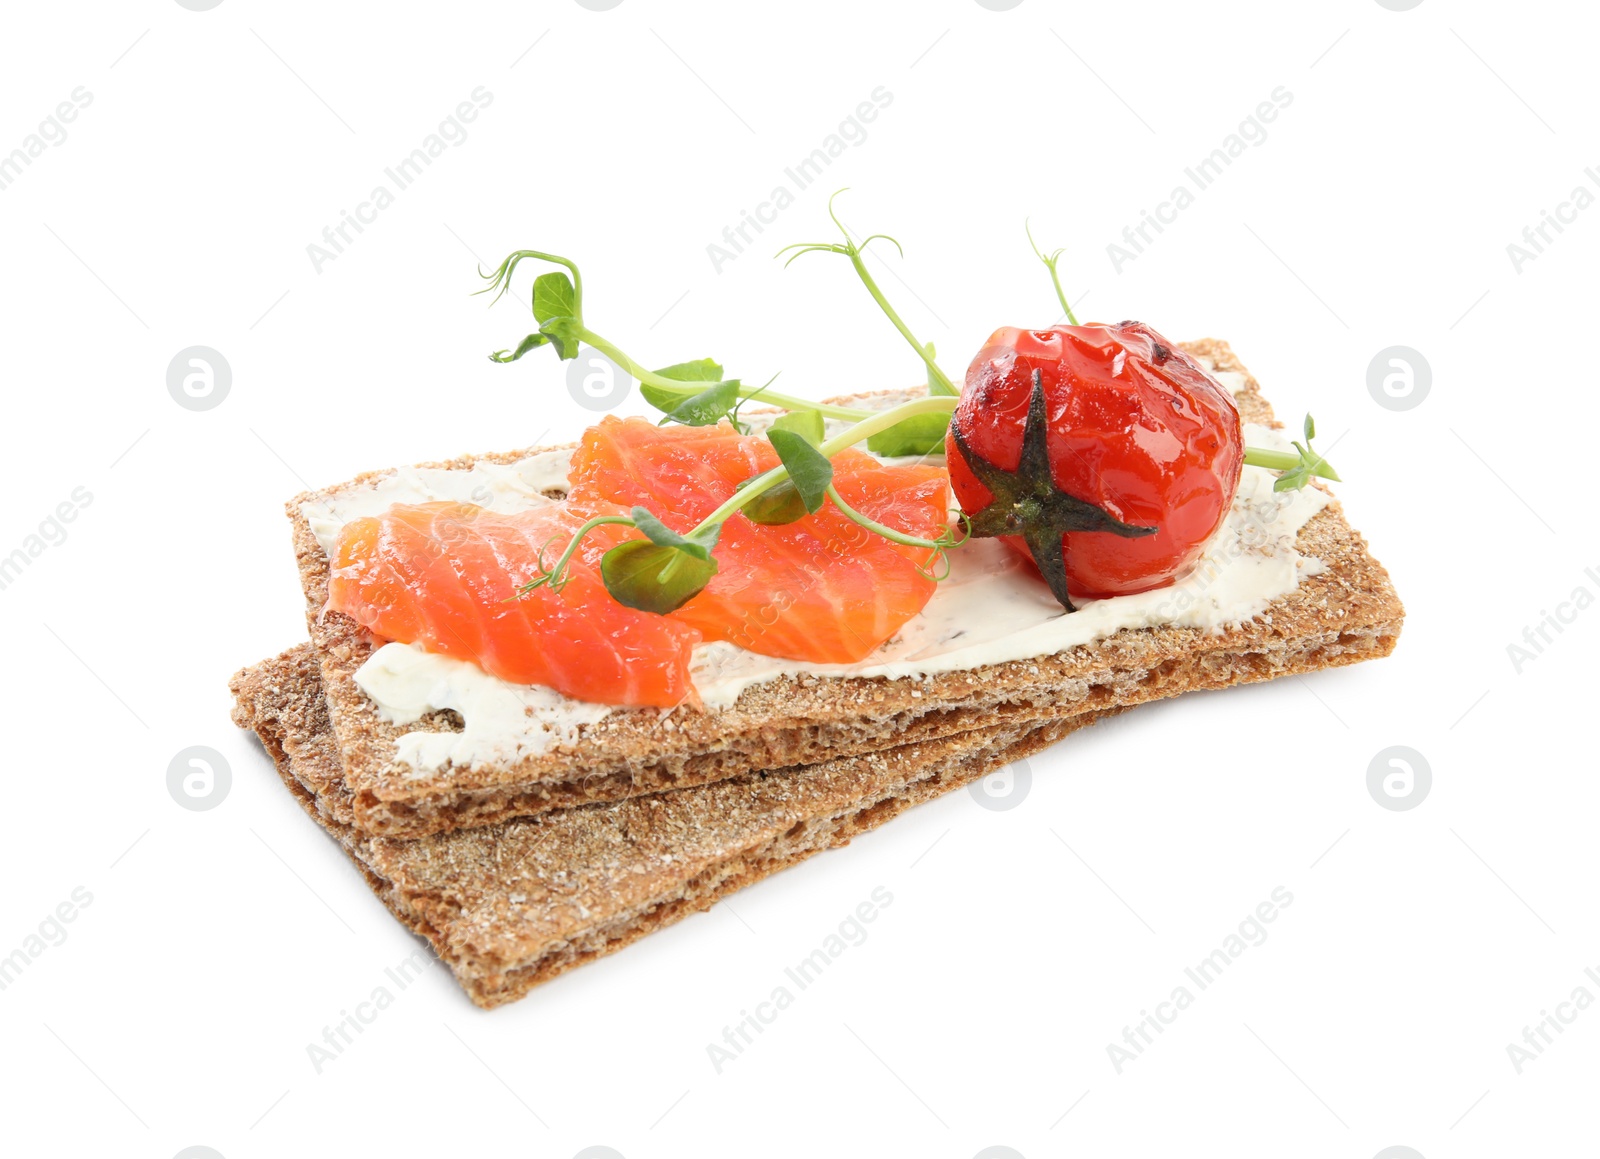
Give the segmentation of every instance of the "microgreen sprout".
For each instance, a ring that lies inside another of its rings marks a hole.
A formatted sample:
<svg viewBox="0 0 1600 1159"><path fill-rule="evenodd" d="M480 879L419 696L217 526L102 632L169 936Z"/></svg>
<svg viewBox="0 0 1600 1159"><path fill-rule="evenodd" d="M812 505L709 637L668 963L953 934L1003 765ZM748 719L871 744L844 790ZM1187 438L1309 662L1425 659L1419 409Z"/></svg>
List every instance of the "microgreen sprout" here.
<svg viewBox="0 0 1600 1159"><path fill-rule="evenodd" d="M512 599L524 598L541 588L547 588L553 592L560 592L568 580L568 565L589 532L600 526L614 524L636 525L632 518L621 516L598 516L590 519L578 528L553 567L547 567L544 561L545 552L550 548L553 539L540 548L537 559L537 572L533 578L519 587Z"/></svg>
<svg viewBox="0 0 1600 1159"><path fill-rule="evenodd" d="M1065 294L1058 273L1058 262L1065 251L1064 248L1058 248L1047 255L1040 250L1031 233L1031 223L1025 220L1025 231L1034 253L1048 269L1056 295L1069 324L1076 326L1078 323Z"/></svg>
<svg viewBox="0 0 1600 1159"><path fill-rule="evenodd" d="M1314 418L1308 412L1303 423L1304 443L1293 441L1294 453L1246 446L1244 458L1246 464L1282 472L1274 484L1274 491L1297 490L1307 485L1313 476L1341 482L1340 476L1326 460L1312 450L1312 441L1315 436Z"/></svg>
<svg viewBox="0 0 1600 1159"><path fill-rule="evenodd" d="M566 257L534 250L518 250L507 257L493 272L479 274L490 283L478 293L496 292L491 304L508 293L518 264L528 259L559 265L571 272L551 271L537 276L533 285L532 310L540 329L524 337L514 349L493 352L489 358L498 363L514 362L538 348L549 344L563 361L576 358L582 345L588 345L614 361L641 384L641 392L649 403L668 414L669 419L694 425L711 425L723 418L731 418L740 400L762 392L764 401L792 410L814 410L825 416L854 421L870 413L856 408L841 407L767 391L765 387L746 387L737 379L725 379L722 366L708 358L651 371L614 344L585 325L582 281L577 265Z"/></svg>
<svg viewBox="0 0 1600 1159"><path fill-rule="evenodd" d="M959 530L953 526L935 540L912 536L873 520L850 506L839 494L836 488L830 484L826 495L844 515L867 530L900 545L930 549L932 553L917 569L928 579L938 582L949 576L948 550L964 545L972 536L972 523L966 512L959 512Z"/></svg>
<svg viewBox="0 0 1600 1159"><path fill-rule="evenodd" d="M881 239L893 244L903 257L903 250L898 241L886 234L872 234L857 243L834 211L833 202L846 189L840 189L829 198L828 213L844 238L844 242L796 243L779 250L777 256L790 255L785 262L786 267L803 254L814 252L838 253L847 257L867 290L898 331L914 349L927 368L929 394L954 396L960 393L934 359L933 347L920 342L888 302L863 261L864 252L872 241Z"/></svg>
<svg viewBox="0 0 1600 1159"><path fill-rule="evenodd" d="M538 275L533 284L532 311L540 326L514 349L490 355L496 362L510 362L543 345L551 345L561 359L575 358L584 344L606 355L641 382L641 395L670 421L699 427L727 420L743 433L750 429L738 419L740 406L756 397L788 412L773 421L767 436L780 464L741 483L727 500L687 532L678 533L645 507L634 507L629 515L598 516L580 525L552 567L540 551L536 576L516 589L518 599L545 588L559 593L583 539L601 525L626 525L643 533L603 553L600 571L608 592L623 605L665 615L705 589L719 569L713 553L725 522L737 514L764 525L790 524L817 512L828 502L860 528L902 546L927 549L931 554L918 568L928 579L941 580L949 574L949 552L973 538L1015 532L994 522L1006 514L1004 502L971 516L965 512L937 538L916 537L875 520L850 505L835 486L832 458L861 441L882 455L928 454L941 446L960 393L937 364L933 344L920 342L887 300L865 264L863 254L875 239L901 247L890 235L872 234L858 242L833 210L834 193L827 209L844 242L797 243L778 251L787 266L804 253L825 252L846 256L868 292L928 369L928 395L879 412L820 403L770 391L772 380L753 389L725 376L722 366L708 357L651 371L584 324L582 279L576 264L562 256L529 250L516 251L485 277L497 299L508 291L517 264L529 258L566 268ZM1061 571L1059 599L1071 610L1059 563L1062 530L1105 530L1133 538L1152 533L1156 528L1120 524L1103 510L1057 495L1049 479L1042 382L1036 373L1030 416L1033 491L1008 506L1043 510L1051 503L1049 526L1028 541L1046 576ZM1246 447L1244 463L1280 472L1274 490L1299 489L1316 477L1339 480L1337 472L1311 448L1316 426L1308 414L1293 453ZM1030 247L1049 272L1056 296L1070 325L1079 325L1062 287L1058 266L1065 249L1043 252L1024 223ZM957 431L957 445L969 465L993 492L1007 490L1006 474L967 448ZM851 420L854 425L827 439L823 418Z"/></svg>

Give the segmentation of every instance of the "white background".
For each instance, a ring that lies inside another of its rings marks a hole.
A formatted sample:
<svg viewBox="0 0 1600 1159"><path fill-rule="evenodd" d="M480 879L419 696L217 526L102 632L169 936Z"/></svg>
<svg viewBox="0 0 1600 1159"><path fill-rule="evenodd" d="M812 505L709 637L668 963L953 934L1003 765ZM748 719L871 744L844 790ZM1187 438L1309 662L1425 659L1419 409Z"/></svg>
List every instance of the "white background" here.
<svg viewBox="0 0 1600 1159"><path fill-rule="evenodd" d="M631 0L600 14L566 0L441 6L228 0L201 14L165 0L8 7L0 82L0 151L16 147L79 85L93 102L1 195L7 465L1 555L81 486L94 501L0 598L9 722L0 955L18 948L77 886L94 900L0 997L0 1090L10 1154L168 1156L198 1144L227 1155L489 1152L565 1157L601 1144L627 1156L1083 1154L1369 1156L1396 1144L1439 1157L1590 1153L1600 1011L1587 1010L1519 1076L1505 1048L1600 968L1591 656L1600 612L1586 611L1518 674L1506 648L1581 585L1595 593L1593 271L1600 211L1586 211L1518 274L1505 249L1598 166L1590 15L1576 4L1141 4L813 3L783 6ZM784 242L829 239L826 194L842 185L845 221L904 241L873 260L886 291L954 375L997 325L1051 323L1057 310L1021 226L1068 250L1064 277L1085 318L1143 318L1171 337L1226 336L1287 418L1312 409L1346 481L1338 491L1409 605L1398 653L1382 663L1144 708L1035 758L1028 798L1000 813L959 792L492 1014L474 1010L442 971L407 990L343 1056L315 1074L305 1050L417 946L279 786L257 744L228 723L228 674L305 636L282 501L373 467L574 437L587 420L548 351L509 368L484 359L529 329L526 306L474 297L476 264L525 246L574 255L584 267L589 323L651 365L713 354L742 376L814 395L917 381L915 363L838 258L810 257L785 272L768 256ZM870 934L720 1075L705 1050L880 884L895 898ZM1119 1075L1106 1049L1279 885L1294 895L1269 934ZM893 102L746 254L715 272L705 250L881 85ZM480 85L494 100L447 153L320 273L305 250ZM1294 97L1269 130L1120 274L1105 250L1280 85ZM168 761L191 744L226 754L234 786L214 811L181 810L165 788ZM224 353L234 384L220 407L194 414L167 394L167 363L195 343ZM1412 811L1381 809L1365 788L1372 756L1397 743L1426 755L1433 791ZM1388 411L1367 392L1367 363L1395 343L1423 352L1434 384L1415 410Z"/></svg>

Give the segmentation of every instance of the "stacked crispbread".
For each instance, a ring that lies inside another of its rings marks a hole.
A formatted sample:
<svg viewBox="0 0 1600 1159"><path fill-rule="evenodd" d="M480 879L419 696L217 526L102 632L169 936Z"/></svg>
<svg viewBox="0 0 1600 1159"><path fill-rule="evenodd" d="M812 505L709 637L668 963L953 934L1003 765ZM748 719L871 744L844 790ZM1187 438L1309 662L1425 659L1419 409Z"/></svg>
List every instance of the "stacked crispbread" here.
<svg viewBox="0 0 1600 1159"><path fill-rule="evenodd" d="M314 654L305 644L235 677L236 721L259 734L285 783L309 814L341 844L376 893L402 923L428 939L475 1003L489 1008L517 998L542 982L713 904L728 894L887 821L910 806L972 781L1089 723L1093 716L992 727L793 768L744 774L691 790L670 791L412 839L373 836L352 825L355 815Z"/></svg>
<svg viewBox="0 0 1600 1159"><path fill-rule="evenodd" d="M1214 633L1175 627L1140 628L1048 656L915 679L786 676L751 686L730 707L617 711L549 751L517 761L421 771L396 759L397 742L408 730L453 728L442 712L404 727L385 722L354 676L377 645L352 619L324 611L330 564L306 513L385 477L381 473L296 499L290 506L312 641L234 677L237 723L258 733L292 793L347 851L397 918L430 941L476 1003L490 1007L516 998L540 982L711 904L724 895L877 825L913 804L973 780L1102 716L1156 698L1347 664L1388 654L1396 641L1404 612L1387 576L1333 502L1300 529L1296 548L1324 565L1255 619ZM1185 349L1243 382L1235 394L1244 421L1271 424L1273 418L1254 381L1222 342L1203 341ZM466 469L483 461L510 465L544 448L424 466Z"/></svg>

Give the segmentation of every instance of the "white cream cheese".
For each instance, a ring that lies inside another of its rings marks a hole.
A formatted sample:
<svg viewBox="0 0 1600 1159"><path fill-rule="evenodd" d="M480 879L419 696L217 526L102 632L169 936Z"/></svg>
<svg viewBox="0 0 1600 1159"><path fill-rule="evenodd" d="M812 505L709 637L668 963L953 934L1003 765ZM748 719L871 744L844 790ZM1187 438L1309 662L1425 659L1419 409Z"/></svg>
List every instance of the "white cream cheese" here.
<svg viewBox="0 0 1600 1159"><path fill-rule="evenodd" d="M547 687L514 685L493 677L471 662L426 652L416 644L387 643L355 673L355 683L377 704L381 720L401 726L412 724L431 711L454 710L465 723L462 732L411 731L399 738L395 760L419 771L429 771L449 764L466 767L489 763L510 763L544 752L558 743L573 744L581 726L602 720L612 710L607 706L573 700Z"/></svg>
<svg viewBox="0 0 1600 1159"><path fill-rule="evenodd" d="M394 505L444 501L471 503L498 511L518 511L551 502L542 492L565 489L571 461L571 450L545 451L506 465L482 460L467 471L442 468L399 468L363 488L344 492L330 500L305 502L300 507L320 545L331 560L341 527L354 520L382 514Z"/></svg>
<svg viewBox="0 0 1600 1159"><path fill-rule="evenodd" d="M1209 361L1201 360L1208 369L1212 378L1225 388L1230 394L1236 394L1245 387L1247 379L1244 374L1234 371L1225 371L1210 369L1211 365Z"/></svg>
<svg viewBox="0 0 1600 1159"><path fill-rule="evenodd" d="M1250 620L1324 566L1295 550L1296 534L1330 499L1315 487L1275 494L1272 472L1246 466L1230 514L1189 576L1175 585L1145 593L1083 602L1076 613L1065 614L1048 590L1007 547L995 541L974 541L950 553L951 569L924 609L865 661L848 665L822 665L772 658L720 641L695 647L690 679L708 710L727 707L751 686L794 674L918 679L984 665L1036 658L1106 638L1121 630L1163 625L1215 631ZM568 698L548 688L513 685L492 676L474 664L426 652L418 646L392 643L379 648L354 677L386 721L405 726L432 711L451 709L463 717L463 732L412 732L401 738L395 759L421 773L445 766L511 761L572 742L583 726L601 721L612 708ZM545 452L510 465L480 464L468 470L406 469L393 472L364 490L339 496L331 509L307 504L304 510L325 550L331 551L343 522L384 512L392 503L452 499L510 512L549 502L541 492L565 488L570 452ZM1288 450L1289 440L1269 428L1246 423L1243 434L1248 445ZM1242 374L1213 372L1230 392L1243 387Z"/></svg>

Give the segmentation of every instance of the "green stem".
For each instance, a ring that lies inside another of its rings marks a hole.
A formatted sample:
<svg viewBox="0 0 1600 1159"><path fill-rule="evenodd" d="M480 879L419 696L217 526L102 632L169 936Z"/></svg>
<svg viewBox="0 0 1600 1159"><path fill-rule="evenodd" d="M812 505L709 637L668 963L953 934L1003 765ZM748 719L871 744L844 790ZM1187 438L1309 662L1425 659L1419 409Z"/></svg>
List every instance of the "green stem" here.
<svg viewBox="0 0 1600 1159"><path fill-rule="evenodd" d="M834 486L830 485L827 490L827 494L837 508L848 518L867 530L875 533L892 542L908 546L926 548L935 551L955 545L949 540L935 541L912 536L871 519L858 511L845 502Z"/></svg>
<svg viewBox="0 0 1600 1159"><path fill-rule="evenodd" d="M640 382L687 398L703 391L713 384L709 383L688 383L663 377L639 364L613 343L587 328L581 328L579 339L609 357ZM813 401L756 387L741 387L739 394L742 399L759 396L760 400L788 410L811 410L828 417L853 421L865 418L875 412Z"/></svg>
<svg viewBox="0 0 1600 1159"><path fill-rule="evenodd" d="M1058 275L1056 262L1048 260L1047 264L1056 295L1070 325L1077 326L1078 322L1069 304Z"/></svg>
<svg viewBox="0 0 1600 1159"><path fill-rule="evenodd" d="M598 516L588 520L575 532L556 564L539 579L523 585L518 589L516 599L529 594L542 582L547 583L556 591L562 582L559 578L589 532L600 526L608 524L626 524L630 526L637 526L632 518L623 516Z"/></svg>
<svg viewBox="0 0 1600 1159"><path fill-rule="evenodd" d="M1245 464L1279 471L1290 470L1305 464L1310 467L1310 474L1334 481L1343 481L1332 466L1320 456L1314 455L1305 461L1297 452L1282 451L1246 446L1243 460Z"/></svg>
<svg viewBox="0 0 1600 1159"><path fill-rule="evenodd" d="M818 449L825 458L831 458L840 451L894 426L905 419L927 413L953 413L959 401L957 396L931 396L910 401L885 411L875 413L819 445ZM788 478L787 469L780 465L752 479L686 535L692 537L724 521L748 502Z"/></svg>
<svg viewBox="0 0 1600 1159"><path fill-rule="evenodd" d="M1035 254L1046 266L1049 271L1057 298L1069 323L1075 327L1078 323L1066 296L1058 275L1058 262L1064 250L1059 248L1049 255L1044 254L1032 237L1031 224L1025 221L1025 232Z"/></svg>
<svg viewBox="0 0 1600 1159"><path fill-rule="evenodd" d="M861 250L852 243L844 250L869 293L892 323L917 353L927 368L929 376L929 395L955 396L960 393L888 302L865 266Z"/></svg>
<svg viewBox="0 0 1600 1159"><path fill-rule="evenodd" d="M524 259L531 258L562 266L571 272L574 291L574 314L581 326L583 285L581 273L574 262L562 256L535 250L518 250L508 256L497 269L490 286L476 293L482 293L498 288L498 293L493 301L497 301L509 290L516 266Z"/></svg>

